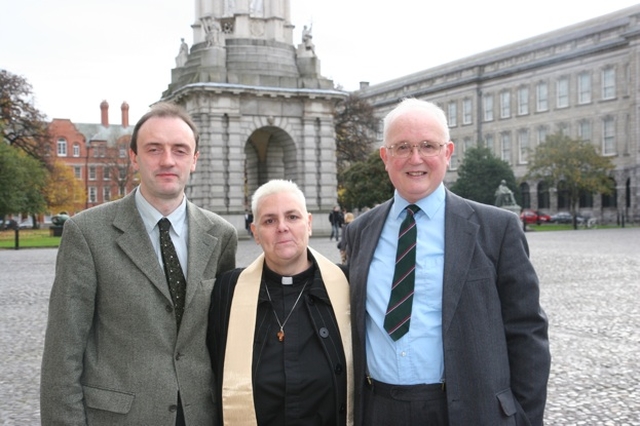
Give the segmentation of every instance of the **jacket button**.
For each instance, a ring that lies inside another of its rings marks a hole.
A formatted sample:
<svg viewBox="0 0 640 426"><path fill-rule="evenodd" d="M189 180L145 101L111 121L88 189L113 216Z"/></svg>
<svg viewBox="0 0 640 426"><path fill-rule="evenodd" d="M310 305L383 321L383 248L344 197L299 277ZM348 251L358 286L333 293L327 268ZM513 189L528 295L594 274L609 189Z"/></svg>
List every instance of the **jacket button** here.
<svg viewBox="0 0 640 426"><path fill-rule="evenodd" d="M335 369L334 370L336 375L340 375L342 373L343 369L342 365L338 363L335 367Z"/></svg>
<svg viewBox="0 0 640 426"><path fill-rule="evenodd" d="M169 313L171 313L173 311L173 307L171 305L167 304L165 307L166 311Z"/></svg>
<svg viewBox="0 0 640 426"><path fill-rule="evenodd" d="M169 407L169 411L173 413L174 412L176 412L178 408L177 405L170 405Z"/></svg>
<svg viewBox="0 0 640 426"><path fill-rule="evenodd" d="M323 327L319 329L319 334L322 338L326 338L329 337L329 332L327 328L325 327Z"/></svg>
<svg viewBox="0 0 640 426"><path fill-rule="evenodd" d="M183 354L179 353L178 352L175 356L175 360L178 361L182 358Z"/></svg>

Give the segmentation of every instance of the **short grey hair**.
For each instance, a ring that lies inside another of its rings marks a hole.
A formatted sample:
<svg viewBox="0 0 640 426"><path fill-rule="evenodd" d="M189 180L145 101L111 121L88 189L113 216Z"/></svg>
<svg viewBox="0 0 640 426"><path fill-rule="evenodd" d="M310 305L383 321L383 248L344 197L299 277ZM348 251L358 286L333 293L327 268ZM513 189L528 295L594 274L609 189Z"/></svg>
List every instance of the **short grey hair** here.
<svg viewBox="0 0 640 426"><path fill-rule="evenodd" d="M257 221L258 205L265 196L282 193L290 193L295 196L303 209L303 213L307 215L306 200L304 194L295 183L289 180L274 179L260 186L255 192L252 197L251 208L253 216Z"/></svg>
<svg viewBox="0 0 640 426"><path fill-rule="evenodd" d="M406 98L400 102L397 106L386 115L383 122L383 142L386 146L388 135L388 130L391 124L398 118L407 113L415 111L424 111L436 119L441 125L446 138L445 144L446 143L450 142L450 135L447 118L445 113L439 106L432 102L413 98Z"/></svg>

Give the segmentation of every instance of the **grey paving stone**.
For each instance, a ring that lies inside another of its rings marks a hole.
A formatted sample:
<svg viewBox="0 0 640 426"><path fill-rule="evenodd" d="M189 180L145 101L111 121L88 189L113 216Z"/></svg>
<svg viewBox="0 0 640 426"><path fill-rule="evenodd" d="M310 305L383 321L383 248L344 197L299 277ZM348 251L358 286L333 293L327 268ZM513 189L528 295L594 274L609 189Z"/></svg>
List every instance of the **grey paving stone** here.
<svg viewBox="0 0 640 426"><path fill-rule="evenodd" d="M638 300L640 292L640 228L604 229L552 232L536 232L535 227L527 235L531 251L531 257L540 277L542 304L550 319L551 350L553 359L546 414L546 425L640 425L640 310ZM25 249L21 250L0 250L0 379L0 425L39 425L39 371L49 292L54 276L56 249ZM250 238L239 241L238 266L246 266L262 251ZM337 263L339 259L336 243L323 236L311 239L311 246Z"/></svg>

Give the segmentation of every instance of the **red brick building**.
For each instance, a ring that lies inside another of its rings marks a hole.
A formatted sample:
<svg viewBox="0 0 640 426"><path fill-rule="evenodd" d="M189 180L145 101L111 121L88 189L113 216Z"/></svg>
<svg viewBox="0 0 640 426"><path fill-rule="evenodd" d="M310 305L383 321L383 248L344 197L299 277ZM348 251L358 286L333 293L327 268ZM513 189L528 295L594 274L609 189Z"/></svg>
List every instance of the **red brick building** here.
<svg viewBox="0 0 640 426"><path fill-rule="evenodd" d="M100 105L101 118L100 123L74 123L69 119L53 119L49 124L48 128L51 139L51 154L73 170L74 177L81 181L86 193L86 199L78 201L74 211L68 213L73 214L81 210L119 198L130 192L137 185L138 181L130 162L128 153L129 145L134 126L129 124L129 106L125 101L121 106L121 123L117 125L109 124L109 104L104 100Z"/></svg>

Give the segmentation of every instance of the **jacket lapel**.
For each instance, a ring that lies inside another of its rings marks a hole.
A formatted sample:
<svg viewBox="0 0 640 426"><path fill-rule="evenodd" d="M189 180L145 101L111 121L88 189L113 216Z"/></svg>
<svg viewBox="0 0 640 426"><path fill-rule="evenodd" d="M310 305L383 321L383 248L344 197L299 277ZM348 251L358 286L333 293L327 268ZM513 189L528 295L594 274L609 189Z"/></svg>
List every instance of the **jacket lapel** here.
<svg viewBox="0 0 640 426"><path fill-rule="evenodd" d="M185 306L189 304L201 283L208 264L211 260L212 254L218 242L218 238L214 236L214 226L210 220L191 202L187 202L187 211L189 230L187 280L187 288Z"/></svg>
<svg viewBox="0 0 640 426"><path fill-rule="evenodd" d="M448 191L447 192L445 218L445 245L442 320L443 334L446 334L454 315L467 277L476 243L479 226L470 220L475 211L463 199Z"/></svg>
<svg viewBox="0 0 640 426"><path fill-rule="evenodd" d="M366 288L369 271L369 267L379 240L383 226L388 215L393 202L393 198L378 207L368 215L359 219L365 221L362 226L362 230L358 233L359 239L349 241L355 245L352 250L355 262L349 262L350 266L349 277L352 284L352 311L358 315L354 320L355 324L352 324L356 331L355 336L364 336L365 330Z"/></svg>
<svg viewBox="0 0 640 426"><path fill-rule="evenodd" d="M113 222L114 226L122 231L122 235L117 238L117 243L123 251L132 261L148 278L168 300L171 300L170 294L164 273L162 267L159 263L143 222L135 204L135 191L133 191L122 200Z"/></svg>

